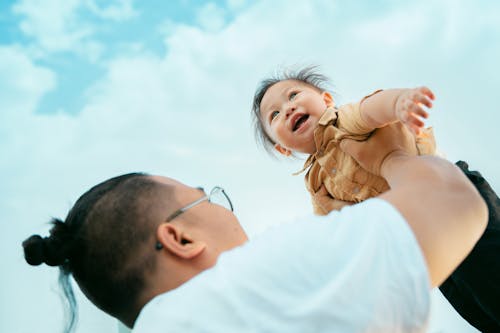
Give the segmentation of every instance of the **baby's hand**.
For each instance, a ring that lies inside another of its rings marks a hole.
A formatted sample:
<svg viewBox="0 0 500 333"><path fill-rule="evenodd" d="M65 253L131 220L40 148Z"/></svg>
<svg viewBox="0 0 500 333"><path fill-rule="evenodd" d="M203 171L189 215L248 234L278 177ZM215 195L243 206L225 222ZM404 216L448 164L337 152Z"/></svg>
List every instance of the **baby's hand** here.
<svg viewBox="0 0 500 333"><path fill-rule="evenodd" d="M430 101L436 98L430 89L426 87L417 87L419 88L408 89L403 92L398 98L395 105L395 116L412 131L416 134L419 134L424 125L422 118L428 118L428 113L424 110L422 106L426 106L428 108L432 108L432 102Z"/></svg>

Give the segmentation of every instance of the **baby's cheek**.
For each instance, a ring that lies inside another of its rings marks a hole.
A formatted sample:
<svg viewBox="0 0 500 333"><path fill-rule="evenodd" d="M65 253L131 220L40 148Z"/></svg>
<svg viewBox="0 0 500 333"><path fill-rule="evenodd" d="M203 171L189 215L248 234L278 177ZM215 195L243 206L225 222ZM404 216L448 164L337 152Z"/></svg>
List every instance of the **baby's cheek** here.
<svg viewBox="0 0 500 333"><path fill-rule="evenodd" d="M277 143L281 143L284 141L286 141L286 134L282 127L275 127L271 133L271 138Z"/></svg>
<svg viewBox="0 0 500 333"><path fill-rule="evenodd" d="M267 135L273 143L275 143L277 142L277 138L276 131L270 126L265 126L264 125L263 130Z"/></svg>

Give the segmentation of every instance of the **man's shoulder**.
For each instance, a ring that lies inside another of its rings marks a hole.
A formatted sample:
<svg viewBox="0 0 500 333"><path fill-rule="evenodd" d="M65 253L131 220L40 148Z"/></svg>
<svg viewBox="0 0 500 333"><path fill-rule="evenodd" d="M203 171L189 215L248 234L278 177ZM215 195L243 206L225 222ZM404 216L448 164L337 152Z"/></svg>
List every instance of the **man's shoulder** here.
<svg viewBox="0 0 500 333"><path fill-rule="evenodd" d="M392 237L396 234L398 238L410 239L415 242L413 234L403 217L395 207L385 200L377 198L372 198L358 204L343 207L340 211L332 211L327 215L321 216L310 214L298 217L291 221L274 226L254 237L245 245L224 255L230 257L240 257L235 261L249 257L251 261L262 256L263 261L272 260L269 251L279 260L279 256L286 257L293 254L299 256L306 261L308 252L312 257L317 257L317 253L326 252L340 254L348 243L377 243L380 238ZM306 246L311 248L311 251L303 251Z"/></svg>
<svg viewBox="0 0 500 333"><path fill-rule="evenodd" d="M334 223L339 222L362 225L365 224L381 223L383 221L391 220L406 224L404 218L392 204L385 200L377 198L371 198L360 203L345 206L339 211L335 210L324 216L312 215L306 216L293 222L298 224L303 223L307 223L313 221L322 222L320 223L331 221Z"/></svg>

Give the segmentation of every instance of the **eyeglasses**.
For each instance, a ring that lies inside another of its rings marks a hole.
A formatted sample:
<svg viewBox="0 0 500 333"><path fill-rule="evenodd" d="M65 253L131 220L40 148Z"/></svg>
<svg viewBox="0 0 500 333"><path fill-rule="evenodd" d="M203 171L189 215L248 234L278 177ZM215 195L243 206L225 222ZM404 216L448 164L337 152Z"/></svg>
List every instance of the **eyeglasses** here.
<svg viewBox="0 0 500 333"><path fill-rule="evenodd" d="M211 203L219 205L233 212L233 206L228 196L225 192L223 188L216 186L211 190L209 195L206 195L199 199L189 204L184 207L179 209L167 217L166 222L170 222L171 221L189 209L193 207L206 200ZM203 191L203 188L197 188L199 189Z"/></svg>
<svg viewBox="0 0 500 333"><path fill-rule="evenodd" d="M225 192L223 188L216 186L211 190L209 195L205 195L201 198L175 211L175 212L168 216L165 222L170 222L177 217L189 209L206 200L211 203L219 205L233 212L233 206L231 201L228 196ZM155 245L155 250L160 250L164 247L158 240ZM204 191L202 187L198 187L199 190Z"/></svg>

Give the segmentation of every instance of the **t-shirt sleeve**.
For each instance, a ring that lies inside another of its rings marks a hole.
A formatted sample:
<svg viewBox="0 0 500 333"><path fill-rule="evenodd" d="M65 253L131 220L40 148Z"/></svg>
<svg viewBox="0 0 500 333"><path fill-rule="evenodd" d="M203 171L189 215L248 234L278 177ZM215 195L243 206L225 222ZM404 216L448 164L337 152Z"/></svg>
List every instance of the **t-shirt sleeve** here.
<svg viewBox="0 0 500 333"><path fill-rule="evenodd" d="M320 224L313 251L323 255L313 257L309 270L319 277L316 282L316 297L329 295L331 301L317 307L329 307L332 316L344 316L347 323L354 322L360 326L352 329L366 328L377 328L387 331L419 332L426 325L429 311L430 297L430 285L427 267L422 252L412 231L400 213L390 204L382 199L374 198L323 217L312 217L312 224ZM355 307L352 302L358 303Z"/></svg>
<svg viewBox="0 0 500 333"><path fill-rule="evenodd" d="M249 263L251 270L243 269L245 278L255 280L266 296L256 308L246 310L252 318L267 317L284 309L294 315L294 325L304 332L310 330L311 320L329 328L328 332L380 332L419 332L426 327L430 303L430 286L427 268L419 246L413 233L400 213L390 204L382 199L374 198L359 204L343 208L340 212L333 212L326 216L313 216L276 228L275 233L258 240L273 243L263 253L253 253ZM275 324L278 330L290 332L290 327ZM252 283L246 282L246 290L257 287Z"/></svg>

